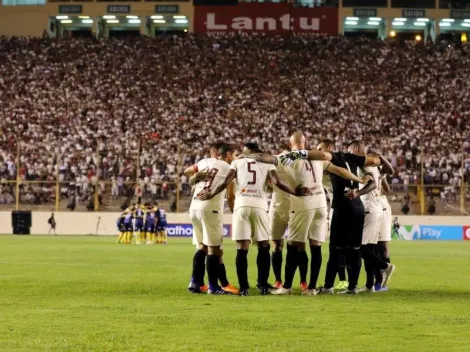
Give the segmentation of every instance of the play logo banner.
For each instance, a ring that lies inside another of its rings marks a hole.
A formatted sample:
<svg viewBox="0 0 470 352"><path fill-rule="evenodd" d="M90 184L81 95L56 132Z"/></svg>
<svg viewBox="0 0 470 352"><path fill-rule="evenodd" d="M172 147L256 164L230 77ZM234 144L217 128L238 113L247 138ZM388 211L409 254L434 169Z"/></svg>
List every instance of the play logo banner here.
<svg viewBox="0 0 470 352"><path fill-rule="evenodd" d="M398 230L394 229L392 229L392 239L397 240L412 240L421 237L420 229L420 225L401 225Z"/></svg>
<svg viewBox="0 0 470 352"><path fill-rule="evenodd" d="M401 225L398 230L394 229L392 231L392 238L400 240L462 240L462 226L446 226L424 225ZM470 229L467 233L470 235ZM470 236L468 238L470 241ZM464 234L465 237L465 231Z"/></svg>

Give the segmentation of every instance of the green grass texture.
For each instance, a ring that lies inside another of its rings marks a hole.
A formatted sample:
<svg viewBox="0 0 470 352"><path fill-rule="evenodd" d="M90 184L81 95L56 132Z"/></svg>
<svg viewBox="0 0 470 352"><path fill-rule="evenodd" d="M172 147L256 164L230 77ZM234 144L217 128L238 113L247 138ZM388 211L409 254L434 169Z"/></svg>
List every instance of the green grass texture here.
<svg viewBox="0 0 470 352"><path fill-rule="evenodd" d="M470 351L470 242L420 241L395 241L390 244L391 257L397 268L388 292L353 296L301 296L296 276L293 296L259 296L255 289L251 289L250 297L194 295L187 292L194 250L190 239L170 239L167 245L117 245L115 237L82 237L12 236L0 236L0 351L245 351L446 351ZM236 247L230 240L225 243L225 259L229 280L236 285L235 261ZM249 277L252 288L256 283L256 248L251 248L249 258ZM326 244L323 249L323 266L319 282L323 283L324 271L328 257ZM364 283L365 275L362 271L360 284Z"/></svg>

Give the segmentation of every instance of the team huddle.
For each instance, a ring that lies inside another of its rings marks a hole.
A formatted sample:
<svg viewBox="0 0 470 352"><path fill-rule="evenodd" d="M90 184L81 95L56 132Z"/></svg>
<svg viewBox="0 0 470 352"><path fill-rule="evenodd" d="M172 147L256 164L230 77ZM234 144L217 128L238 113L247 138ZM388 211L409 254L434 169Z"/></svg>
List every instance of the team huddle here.
<svg viewBox="0 0 470 352"><path fill-rule="evenodd" d="M295 274L299 269L301 290L303 295L333 294L335 289L341 294L355 294L363 292L382 292L388 290L388 284L396 267L389 262L388 243L391 239L391 210L386 197L389 188L385 176L393 172L392 165L379 154L366 154L364 144L357 140L349 144L347 153L334 152L334 142L330 140L321 141L316 150L305 150L305 136L297 131L291 136L289 144L290 150L276 156L263 153L255 143L247 143L239 157L232 145L217 142L210 147L211 157L202 160L185 171L195 189L190 209L190 215L193 226L193 242L197 248L194 258L189 291L195 293L248 295L249 288L247 255L251 243L256 244L258 248L256 264L258 269L257 287L262 295L272 294L279 295L292 294L292 287ZM236 266L239 289L228 283L223 259L223 214L225 197L233 214L232 224L233 240L237 243ZM321 246L326 240L330 224L329 257L323 286L317 286L322 260ZM363 259L366 273L366 282L363 287L357 288ZM284 278L282 274L283 251L286 232L287 233ZM271 265L275 278L274 285L269 284ZM307 244L310 248L310 275L308 283L309 258L307 254ZM268 203L269 187L273 194L270 207ZM203 282L207 264L208 286ZM337 274L340 279L339 285L333 287ZM327 195L331 202L331 210L329 213Z"/></svg>
<svg viewBox="0 0 470 352"><path fill-rule="evenodd" d="M126 209L124 211L117 220L117 226L120 233L117 243L131 244L134 236L135 236L135 244L142 244L167 243L167 235L166 231L167 223L165 211L158 207L158 203L154 205L150 203L143 205L138 203L132 205Z"/></svg>

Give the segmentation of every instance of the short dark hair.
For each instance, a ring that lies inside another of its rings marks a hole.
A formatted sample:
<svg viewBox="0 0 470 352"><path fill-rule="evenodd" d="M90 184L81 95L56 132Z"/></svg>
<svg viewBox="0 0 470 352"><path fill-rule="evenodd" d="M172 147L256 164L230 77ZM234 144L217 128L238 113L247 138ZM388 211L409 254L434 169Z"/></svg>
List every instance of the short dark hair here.
<svg viewBox="0 0 470 352"><path fill-rule="evenodd" d="M226 156L228 152L234 152L235 149L233 145L229 144L223 144L219 149L218 151L221 156Z"/></svg>
<svg viewBox="0 0 470 352"><path fill-rule="evenodd" d="M257 143L249 142L247 143L245 143L244 146L245 147L249 149L250 149L251 152L258 153L263 153L261 149L259 147Z"/></svg>
<svg viewBox="0 0 470 352"><path fill-rule="evenodd" d="M350 142L347 146L347 148L351 147L352 146L358 146L362 144L362 141L358 140L354 140Z"/></svg>
<svg viewBox="0 0 470 352"><path fill-rule="evenodd" d="M210 149L212 149L219 150L224 143L223 141L217 141L215 142L210 145Z"/></svg>
<svg viewBox="0 0 470 352"><path fill-rule="evenodd" d="M334 140L330 139L324 139L319 142L325 144L325 146L335 145L335 144Z"/></svg>

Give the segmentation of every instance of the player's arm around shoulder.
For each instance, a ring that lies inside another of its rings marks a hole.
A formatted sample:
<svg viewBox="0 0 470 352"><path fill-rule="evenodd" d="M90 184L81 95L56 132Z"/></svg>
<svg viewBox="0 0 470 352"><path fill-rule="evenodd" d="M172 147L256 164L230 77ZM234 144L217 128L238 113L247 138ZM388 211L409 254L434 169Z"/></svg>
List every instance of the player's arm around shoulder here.
<svg viewBox="0 0 470 352"><path fill-rule="evenodd" d="M330 152L326 152L318 150L309 150L308 153L308 157L307 155L308 160L331 161L332 159L332 155Z"/></svg>
<svg viewBox="0 0 470 352"><path fill-rule="evenodd" d="M381 164L381 171L386 174L391 175L393 175L395 171L394 170L393 166L382 154L378 153L377 152L376 156L379 157Z"/></svg>
<svg viewBox="0 0 470 352"><path fill-rule="evenodd" d="M328 161L332 160L332 155L330 152L326 152L317 150L295 150L297 151L292 151L279 157L280 163L284 165L290 165L295 161L300 159L318 161Z"/></svg>
<svg viewBox="0 0 470 352"><path fill-rule="evenodd" d="M381 165L381 160L377 155L373 154L370 154L365 156L365 161L363 165L365 167L376 167Z"/></svg>
<svg viewBox="0 0 470 352"><path fill-rule="evenodd" d="M364 183L366 182L365 178L360 178L355 175L351 172L345 168L339 167L328 161L324 161L323 164L324 171L334 174L338 176L347 180L349 180L360 183Z"/></svg>
<svg viewBox="0 0 470 352"><path fill-rule="evenodd" d="M201 200L207 200L212 198L227 188L228 185L233 182L233 181L236 177L236 168L237 167L232 164L229 169L226 177L225 180L218 185L212 190L206 189L201 192L197 195L197 198Z"/></svg>
<svg viewBox="0 0 470 352"><path fill-rule="evenodd" d="M234 212L235 198L235 182L231 182L227 187L226 190L226 194L227 202L231 212L233 213Z"/></svg>
<svg viewBox="0 0 470 352"><path fill-rule="evenodd" d="M289 194L296 196L307 196L311 195L311 191L307 188L298 186L295 190L289 185L280 179L279 175L276 169L274 167L268 171L268 178L272 183L272 184L276 186L281 190Z"/></svg>
<svg viewBox="0 0 470 352"><path fill-rule="evenodd" d="M359 190L350 190L347 194L346 192L346 197L350 198L351 199L356 199L363 195L367 194L375 190L378 186L375 180L373 178L371 179L370 179L366 182L364 187ZM368 175L370 174L366 174L366 176Z"/></svg>
<svg viewBox="0 0 470 352"><path fill-rule="evenodd" d="M387 195L389 194L391 190L385 175L383 175L381 181L381 188L382 194Z"/></svg>
<svg viewBox="0 0 470 352"><path fill-rule="evenodd" d="M194 165L188 167L184 170L184 174L188 177L190 178L198 172L198 164L194 164Z"/></svg>

